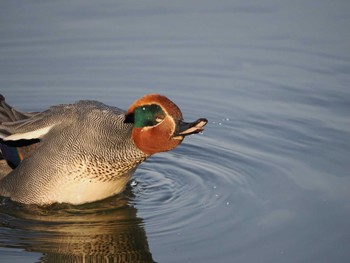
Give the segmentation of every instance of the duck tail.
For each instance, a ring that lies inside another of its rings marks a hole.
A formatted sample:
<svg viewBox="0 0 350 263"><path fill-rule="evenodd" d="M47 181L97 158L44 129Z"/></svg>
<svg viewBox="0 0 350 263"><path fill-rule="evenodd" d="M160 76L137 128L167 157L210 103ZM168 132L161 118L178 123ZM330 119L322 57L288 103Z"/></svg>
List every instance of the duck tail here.
<svg viewBox="0 0 350 263"><path fill-rule="evenodd" d="M13 122L29 118L30 117L34 114L20 111L7 104L3 95L0 94L0 124L4 122Z"/></svg>

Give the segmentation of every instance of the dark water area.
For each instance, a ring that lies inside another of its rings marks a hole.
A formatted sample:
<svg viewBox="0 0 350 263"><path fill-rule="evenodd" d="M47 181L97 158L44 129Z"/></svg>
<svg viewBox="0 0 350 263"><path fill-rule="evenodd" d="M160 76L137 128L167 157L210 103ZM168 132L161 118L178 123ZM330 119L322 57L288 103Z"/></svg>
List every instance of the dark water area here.
<svg viewBox="0 0 350 263"><path fill-rule="evenodd" d="M350 22L350 1L332 1L159 1L137 2L115 1L0 1L0 91L11 105L25 111L39 111L56 104L73 102L80 99L92 99L125 109L135 100L148 93L160 93L172 99L181 108L186 121L206 117L209 121L204 133L189 137L175 150L153 156L137 169L126 192L99 202L77 206L62 204L46 208L20 205L3 198L0 204L0 262L87 262L95 260L125 262L348 262L350 255Z"/></svg>

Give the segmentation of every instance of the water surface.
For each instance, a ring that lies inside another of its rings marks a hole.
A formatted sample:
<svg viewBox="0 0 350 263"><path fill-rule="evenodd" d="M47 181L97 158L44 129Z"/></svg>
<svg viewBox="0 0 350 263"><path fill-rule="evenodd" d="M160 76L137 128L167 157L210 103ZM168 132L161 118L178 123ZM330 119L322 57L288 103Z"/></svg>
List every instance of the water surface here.
<svg viewBox="0 0 350 263"><path fill-rule="evenodd" d="M112 259L129 262L347 262L350 255L350 121L349 117L350 107L350 5L348 1L212 1L153 1L141 3L79 0L54 2L34 1L1 1L0 6L0 90L9 103L23 110L34 111L43 110L53 104L73 102L79 99L94 99L126 109L136 99L147 93L162 93L178 103L187 121L206 116L210 121L204 133L186 139L182 145L173 151L156 155L141 165L134 175L132 183L125 193L100 202L81 206L57 205L49 208L25 207L3 199L0 208L0 262L52 262Z"/></svg>

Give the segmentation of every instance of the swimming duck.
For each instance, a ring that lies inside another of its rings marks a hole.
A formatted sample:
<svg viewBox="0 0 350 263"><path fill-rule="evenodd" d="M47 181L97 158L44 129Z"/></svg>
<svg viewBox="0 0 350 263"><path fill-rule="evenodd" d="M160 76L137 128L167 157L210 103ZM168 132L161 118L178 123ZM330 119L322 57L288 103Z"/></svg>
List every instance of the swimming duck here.
<svg viewBox="0 0 350 263"><path fill-rule="evenodd" d="M168 151L179 145L187 135L201 132L207 123L206 119L202 118L190 123L184 122L181 112L177 105L166 97L158 94L149 94L134 102L127 111L95 101L85 100L70 104L65 104L54 106L43 112L21 112L8 105L5 101L4 97L0 95L0 139L2 156L13 170L4 176L0 181L0 195L15 201L28 204L47 205L54 203L63 203L80 204L96 201L114 195L123 191L133 172L139 164L155 153Z"/></svg>

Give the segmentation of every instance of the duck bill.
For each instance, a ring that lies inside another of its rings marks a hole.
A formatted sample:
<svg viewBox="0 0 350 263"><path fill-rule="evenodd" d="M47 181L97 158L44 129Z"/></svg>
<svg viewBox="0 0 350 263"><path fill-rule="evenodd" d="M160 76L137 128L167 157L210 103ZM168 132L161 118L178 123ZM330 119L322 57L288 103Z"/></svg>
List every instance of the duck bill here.
<svg viewBox="0 0 350 263"><path fill-rule="evenodd" d="M183 139L184 137L189 135L198 133L203 131L205 126L209 120L202 118L199 119L190 123L185 122L181 120L180 119L177 123L177 126L173 136L173 139Z"/></svg>

